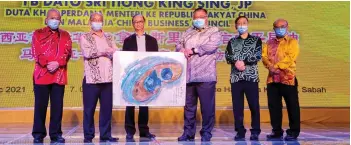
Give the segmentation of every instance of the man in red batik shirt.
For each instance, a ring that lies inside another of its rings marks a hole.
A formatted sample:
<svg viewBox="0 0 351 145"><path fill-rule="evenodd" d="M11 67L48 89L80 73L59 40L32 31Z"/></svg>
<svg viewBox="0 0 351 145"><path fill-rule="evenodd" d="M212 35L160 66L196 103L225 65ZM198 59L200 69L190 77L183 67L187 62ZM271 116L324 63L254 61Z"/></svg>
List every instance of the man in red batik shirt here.
<svg viewBox="0 0 351 145"><path fill-rule="evenodd" d="M50 119L49 132L51 143L64 143L65 139L62 136L61 124L62 120L64 88L67 83L67 64L71 56L72 50L72 42L68 32L58 28L61 20L60 12L55 9L50 9L47 13L47 15L45 22L48 26L37 30L33 33L32 42L32 53L35 60L35 67L33 77L35 101L34 108L34 121L32 135L34 138L34 143L42 143L47 134L45 124L46 115L49 98L50 96Z"/></svg>

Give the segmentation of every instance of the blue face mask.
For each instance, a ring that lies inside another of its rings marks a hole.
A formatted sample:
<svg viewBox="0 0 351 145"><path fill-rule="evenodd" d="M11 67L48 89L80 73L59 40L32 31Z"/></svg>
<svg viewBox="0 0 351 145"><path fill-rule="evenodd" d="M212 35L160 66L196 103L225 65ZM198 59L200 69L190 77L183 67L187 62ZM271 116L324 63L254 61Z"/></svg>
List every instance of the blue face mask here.
<svg viewBox="0 0 351 145"><path fill-rule="evenodd" d="M100 31L102 28L102 24L103 26L102 22L92 22L91 25L92 30L96 31Z"/></svg>
<svg viewBox="0 0 351 145"><path fill-rule="evenodd" d="M52 19L48 20L47 26L48 25L52 30L56 30L58 28L59 24L60 21L55 19Z"/></svg>
<svg viewBox="0 0 351 145"><path fill-rule="evenodd" d="M193 21L193 26L199 29L202 29L205 25L205 19L196 19L194 20Z"/></svg>
<svg viewBox="0 0 351 145"><path fill-rule="evenodd" d="M287 29L285 28L274 28L275 33L277 37L281 37L280 38L285 36L287 32Z"/></svg>
<svg viewBox="0 0 351 145"><path fill-rule="evenodd" d="M248 28L248 26L238 26L237 29L239 33L239 34L243 34L243 33L247 32Z"/></svg>

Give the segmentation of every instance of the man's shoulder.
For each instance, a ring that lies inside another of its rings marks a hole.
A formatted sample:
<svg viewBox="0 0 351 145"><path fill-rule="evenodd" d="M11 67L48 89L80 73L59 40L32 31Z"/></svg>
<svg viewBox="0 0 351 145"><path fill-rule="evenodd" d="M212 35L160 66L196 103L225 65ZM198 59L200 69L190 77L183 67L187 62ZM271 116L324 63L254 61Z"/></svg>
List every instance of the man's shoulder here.
<svg viewBox="0 0 351 145"><path fill-rule="evenodd" d="M189 27L189 28L184 31L187 32L195 31L195 28L193 27Z"/></svg>
<svg viewBox="0 0 351 145"><path fill-rule="evenodd" d="M270 38L272 39L268 39L266 42L267 45L271 44L276 43L276 42L275 38Z"/></svg>
<svg viewBox="0 0 351 145"><path fill-rule="evenodd" d="M145 37L147 37L152 40L155 41L156 41L158 40L154 37L148 34L145 34Z"/></svg>
<svg viewBox="0 0 351 145"><path fill-rule="evenodd" d="M47 27L43 27L43 28L36 29L33 34L34 35L42 34L43 33L47 32Z"/></svg>
<svg viewBox="0 0 351 145"><path fill-rule="evenodd" d="M219 30L219 28L217 27L209 26L208 29L209 31L214 32L218 32Z"/></svg>
<svg viewBox="0 0 351 145"><path fill-rule="evenodd" d="M61 29L59 29L59 32L64 35L69 35L69 32L65 30Z"/></svg>
<svg viewBox="0 0 351 145"><path fill-rule="evenodd" d="M88 32L83 34L80 36L80 39L88 39L86 38L91 37L91 33Z"/></svg>
<svg viewBox="0 0 351 145"><path fill-rule="evenodd" d="M240 39L239 41L240 35L234 35L234 37L233 37L228 41L232 43L240 41Z"/></svg>
<svg viewBox="0 0 351 145"><path fill-rule="evenodd" d="M287 40L290 42L294 43L298 43L298 40L290 36L287 36Z"/></svg>
<svg viewBox="0 0 351 145"><path fill-rule="evenodd" d="M262 44L262 40L259 36L255 36L251 35L250 36L251 41L255 42L257 44L258 43Z"/></svg>
<svg viewBox="0 0 351 145"><path fill-rule="evenodd" d="M123 40L126 41L124 42L131 40L135 35L136 34L132 34Z"/></svg>
<svg viewBox="0 0 351 145"><path fill-rule="evenodd" d="M105 31L104 35L107 39L112 40L114 37L114 35L110 33L106 33Z"/></svg>
<svg viewBox="0 0 351 145"><path fill-rule="evenodd" d="M261 38L257 36L251 35L250 33L250 37L255 40L260 40Z"/></svg>

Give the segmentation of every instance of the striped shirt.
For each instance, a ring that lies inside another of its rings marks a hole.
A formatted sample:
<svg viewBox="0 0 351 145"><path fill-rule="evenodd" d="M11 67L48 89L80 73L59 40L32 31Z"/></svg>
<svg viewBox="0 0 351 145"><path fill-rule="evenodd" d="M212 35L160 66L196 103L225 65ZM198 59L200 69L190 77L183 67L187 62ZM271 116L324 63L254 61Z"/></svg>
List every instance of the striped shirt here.
<svg viewBox="0 0 351 145"><path fill-rule="evenodd" d="M218 27L206 27L200 31L197 30L192 27L183 33L181 38L179 42L177 42L176 47L176 51L180 51L182 49L190 49L194 48L197 52L197 54L193 55L188 59L187 66L187 83L194 82L210 82L217 81L216 66L216 54L217 50L220 45L221 37Z"/></svg>

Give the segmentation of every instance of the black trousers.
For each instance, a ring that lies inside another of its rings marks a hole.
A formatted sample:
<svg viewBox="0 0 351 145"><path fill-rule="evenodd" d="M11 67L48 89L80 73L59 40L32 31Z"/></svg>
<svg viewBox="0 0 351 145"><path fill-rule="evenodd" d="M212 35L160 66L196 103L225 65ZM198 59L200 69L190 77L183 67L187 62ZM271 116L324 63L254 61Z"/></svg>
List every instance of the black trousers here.
<svg viewBox="0 0 351 145"><path fill-rule="evenodd" d="M202 128L200 131L200 135L203 136L212 137L212 133L211 133L214 127L215 121L215 97L216 83L218 82L193 82L191 83L187 83L186 88L186 103L184 109L184 133L189 136L193 136L194 138L196 131L196 116L198 100L200 101L200 106L202 118Z"/></svg>
<svg viewBox="0 0 351 145"><path fill-rule="evenodd" d="M34 122L33 126L32 135L35 138L45 138L47 134L45 124L47 109L49 100L50 98L50 117L49 134L51 139L55 139L57 137L62 136L61 123L62 123L63 103L64 94L65 86L63 85L56 84L42 85L34 84L33 82L34 86L35 104L34 105Z"/></svg>
<svg viewBox="0 0 351 145"><path fill-rule="evenodd" d="M139 133L140 136L144 136L149 133L148 121L149 119L149 108L145 106L140 106L139 109L138 123ZM135 124L134 115L135 117L135 107L133 106L128 106L126 107L125 118L125 129L126 133L130 135L134 135L136 131Z"/></svg>
<svg viewBox="0 0 351 145"><path fill-rule="evenodd" d="M271 130L274 132L282 135L284 131L282 129L282 106L283 108L282 101L282 97L283 97L285 101L289 119L289 125L290 129L286 130L287 134L292 135L296 137L298 137L300 132L300 109L298 95L298 86L297 79L295 79L295 84L294 86L282 84L280 83L272 83L267 85L267 89L268 103L270 115L271 124L273 129Z"/></svg>
<svg viewBox="0 0 351 145"><path fill-rule="evenodd" d="M238 81L240 82L233 83L231 84L232 98L233 109L235 124L235 131L242 135L245 135L246 131L245 127L244 126L244 94L245 94L251 113L251 125L252 129L250 129L252 135L253 134L260 134L261 131L260 126L260 112L259 97L258 86L258 82Z"/></svg>
<svg viewBox="0 0 351 145"><path fill-rule="evenodd" d="M100 134L100 139L107 139L112 136L111 135L111 129L112 107L112 83L91 84L87 84L85 79L84 77L83 84L83 118L83 122L84 138L89 139L93 139L95 136L94 115L96 107L98 101L99 99L100 105L99 128Z"/></svg>

